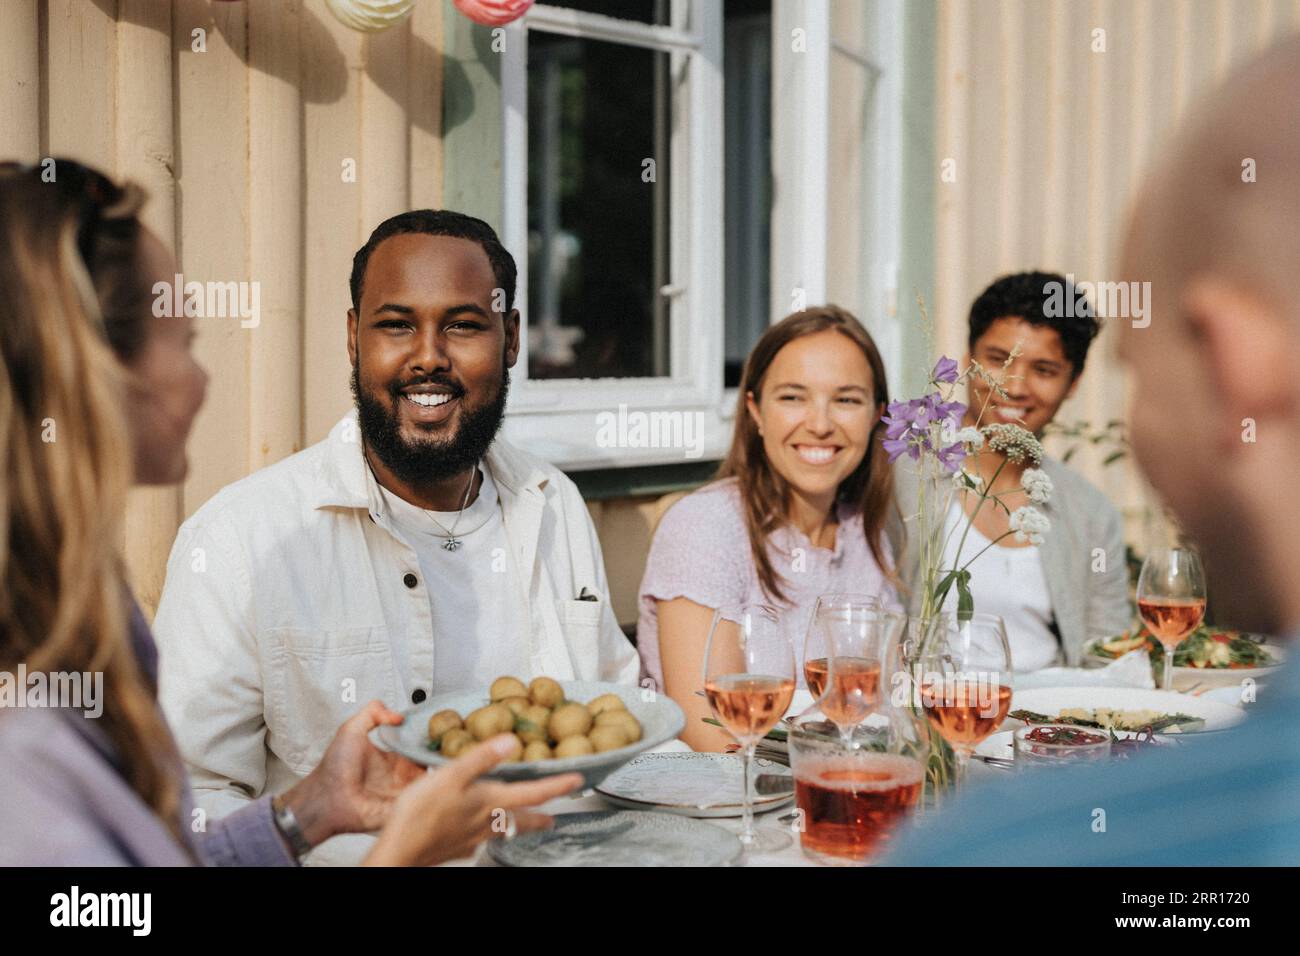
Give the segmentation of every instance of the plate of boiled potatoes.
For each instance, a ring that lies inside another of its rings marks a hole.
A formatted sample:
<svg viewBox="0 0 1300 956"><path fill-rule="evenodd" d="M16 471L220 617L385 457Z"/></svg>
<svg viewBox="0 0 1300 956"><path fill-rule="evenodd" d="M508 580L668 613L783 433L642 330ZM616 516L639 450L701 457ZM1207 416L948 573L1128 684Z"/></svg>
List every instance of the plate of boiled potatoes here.
<svg viewBox="0 0 1300 956"><path fill-rule="evenodd" d="M500 733L513 733L517 741L516 752L487 774L502 780L525 780L571 772L582 773L585 787L592 787L640 753L678 736L686 722L680 707L666 695L643 692L639 686L591 681L560 681L542 676L527 682L512 676L501 676L484 691L455 692L438 695L405 712L403 725L379 727L376 732L382 744L418 763L430 766L441 766L478 743Z"/></svg>

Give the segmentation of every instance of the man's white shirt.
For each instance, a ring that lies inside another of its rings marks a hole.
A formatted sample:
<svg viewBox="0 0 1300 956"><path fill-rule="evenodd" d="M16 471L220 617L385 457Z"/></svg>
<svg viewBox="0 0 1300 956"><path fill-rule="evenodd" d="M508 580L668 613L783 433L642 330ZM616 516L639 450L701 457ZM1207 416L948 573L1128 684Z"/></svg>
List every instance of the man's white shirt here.
<svg viewBox="0 0 1300 956"><path fill-rule="evenodd" d="M427 565L365 463L354 411L338 423L324 441L223 489L184 523L174 544L154 629L160 649L160 696L203 810L218 817L267 792L282 793L315 767L339 725L373 698L398 711L467 679L519 669L515 676L636 682L638 657L613 617L600 547L588 511L574 484L557 469L497 438L484 457L483 469L498 500L499 538L485 520L483 541L431 557ZM371 838L339 837L314 850L311 862L358 862ZM457 558L473 558L474 594L464 594L464 572L452 582L439 580L440 569ZM464 617L483 596L496 596L489 618ZM480 489L478 516L492 516Z"/></svg>
<svg viewBox="0 0 1300 956"><path fill-rule="evenodd" d="M483 475L478 497L461 512L426 511L375 484L386 512L376 517L415 551L424 581L436 582L428 589L433 639L432 694L488 686L498 675L526 673L530 671L527 602L511 560L497 489L488 469L478 469ZM458 547L447 550L448 532L454 530ZM407 648L394 646L394 655L401 655ZM400 657L396 662L400 672L405 667Z"/></svg>

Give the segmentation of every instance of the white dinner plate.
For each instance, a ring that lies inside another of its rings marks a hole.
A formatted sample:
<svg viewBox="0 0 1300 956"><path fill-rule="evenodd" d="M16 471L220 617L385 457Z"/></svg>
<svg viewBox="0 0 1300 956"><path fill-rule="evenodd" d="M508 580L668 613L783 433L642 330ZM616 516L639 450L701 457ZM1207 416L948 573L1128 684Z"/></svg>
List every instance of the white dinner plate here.
<svg viewBox="0 0 1300 956"><path fill-rule="evenodd" d="M1172 729L1166 733L1193 733L1223 730L1244 720L1244 711L1239 707L1213 700L1171 692L1134 688L1092 687L1057 687L1032 689L1014 692L1010 710L1027 710L1051 716L1058 715L1062 709L1073 708L1124 710L1151 710L1163 714L1183 714L1205 720L1204 726L1195 730ZM1002 727L1013 729L1024 725L1023 721L1008 719Z"/></svg>
<svg viewBox="0 0 1300 956"><path fill-rule="evenodd" d="M487 843L489 857L502 865L520 867L683 867L724 866L734 862L741 855L742 847L736 835L716 825L671 814L609 810L593 812L566 813L558 815L553 828L521 835L509 840L492 840Z"/></svg>
<svg viewBox="0 0 1300 956"><path fill-rule="evenodd" d="M1286 651L1274 644L1266 643L1264 647L1276 663L1267 666L1251 668L1200 668L1180 666L1174 668L1173 684L1176 691L1184 691L1199 684L1203 687L1218 687L1239 685L1243 680L1263 681L1277 673L1285 663ZM1084 649L1085 666L1103 666L1114 662L1115 658L1108 658L1095 653L1096 644L1106 638L1100 638L1087 644Z"/></svg>
<svg viewBox="0 0 1300 956"><path fill-rule="evenodd" d="M622 699L626 708L641 724L644 736L638 741L622 748L584 756L528 762L501 763L484 775L509 781L529 780L570 772L582 773L585 787L593 787L616 769L642 752L662 744L678 736L685 724L685 717L679 706L666 695L644 695L640 687L606 682L561 681L566 699L585 703L605 694L614 693ZM444 709L455 710L462 718L490 701L488 690L462 691L438 695L404 712L406 719L401 725L377 727L376 735L385 746L419 764L436 767L448 764L448 758L431 749L427 727L430 716Z"/></svg>
<svg viewBox="0 0 1300 956"><path fill-rule="evenodd" d="M743 813L742 760L738 754L693 753L650 753L640 755L614 772L594 789L601 797L618 807L637 810L653 810L700 818L739 817ZM785 806L794 799L793 778L790 767L759 758L755 760L752 780L761 774L778 776L789 780L790 790L765 796L754 794L754 810L759 813Z"/></svg>

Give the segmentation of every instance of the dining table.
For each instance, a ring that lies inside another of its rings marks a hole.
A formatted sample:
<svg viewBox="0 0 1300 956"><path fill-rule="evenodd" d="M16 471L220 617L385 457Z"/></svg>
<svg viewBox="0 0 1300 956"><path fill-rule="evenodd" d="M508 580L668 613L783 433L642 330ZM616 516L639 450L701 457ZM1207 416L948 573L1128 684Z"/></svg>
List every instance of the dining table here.
<svg viewBox="0 0 1300 956"><path fill-rule="evenodd" d="M824 865L804 854L797 833L792 833L793 841L787 846L772 853L741 853L734 865L755 866L817 866ZM539 807L540 811L558 817L567 814L618 809L593 790L589 789L554 799ZM963 786L978 786L984 781L996 779L1014 771L1002 761L970 760ZM794 805L792 801L764 813L756 813L754 822L761 827L792 826ZM486 843L479 846L473 855L443 864L450 866L499 866L491 856ZM721 817L702 821L737 834L741 832L741 818ZM678 738L646 751L650 753L690 752L690 747ZM925 826L926 814L943 813L941 808L925 810L913 820L913 825ZM1231 690L1220 689L1209 695L1225 701L1231 700ZM1191 690L1190 696L1200 696L1203 691L1200 687ZM799 704L807 701L797 701L791 712L796 712Z"/></svg>

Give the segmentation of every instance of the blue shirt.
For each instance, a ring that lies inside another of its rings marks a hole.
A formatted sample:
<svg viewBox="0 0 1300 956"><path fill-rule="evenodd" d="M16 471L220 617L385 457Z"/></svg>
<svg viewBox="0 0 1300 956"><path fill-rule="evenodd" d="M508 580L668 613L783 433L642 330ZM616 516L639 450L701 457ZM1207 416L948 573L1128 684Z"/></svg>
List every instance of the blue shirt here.
<svg viewBox="0 0 1300 956"><path fill-rule="evenodd" d="M917 866L1059 866L1063 865L1156 866L1300 865L1300 659L1294 658L1273 680L1257 688L1257 701L1246 721L1236 728L1193 740L1163 753L1143 753L1096 768L1050 769L971 786L950 808L902 833L886 864Z"/></svg>

